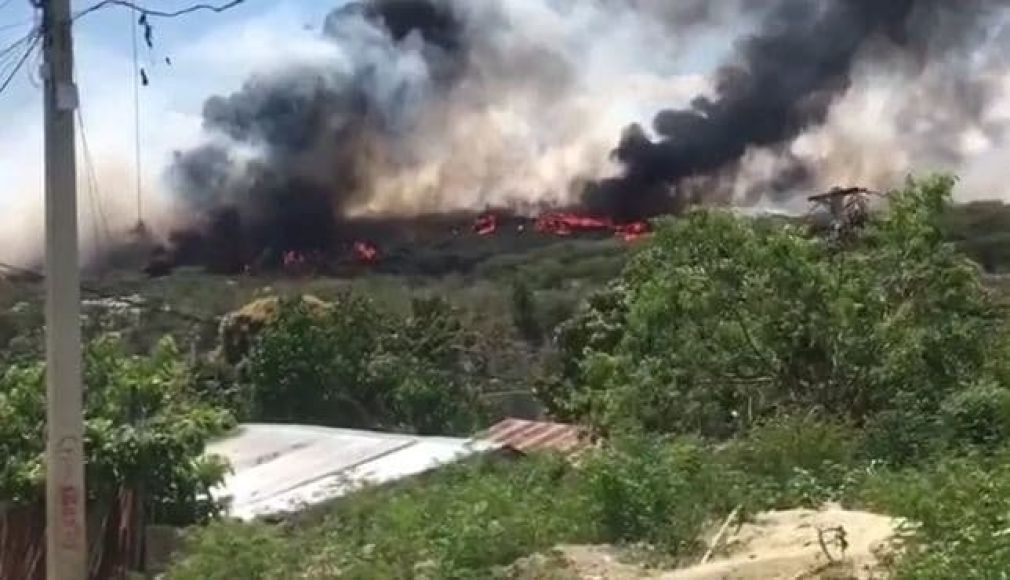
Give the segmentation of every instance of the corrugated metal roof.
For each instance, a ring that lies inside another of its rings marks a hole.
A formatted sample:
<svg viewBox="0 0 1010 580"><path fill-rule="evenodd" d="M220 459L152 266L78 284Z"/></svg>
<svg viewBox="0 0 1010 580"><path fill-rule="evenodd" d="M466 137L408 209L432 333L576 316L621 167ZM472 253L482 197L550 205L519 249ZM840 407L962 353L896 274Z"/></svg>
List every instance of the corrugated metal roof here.
<svg viewBox="0 0 1010 580"><path fill-rule="evenodd" d="M365 431L293 425L244 424L234 435L208 446L208 453L222 456L231 462L233 471L214 495L228 501L228 515L247 520L256 517L289 513L342 496L363 485L385 483L416 475L475 454L500 448L491 442L466 439L389 434Z"/></svg>
<svg viewBox="0 0 1010 580"><path fill-rule="evenodd" d="M557 423L532 421L513 418L508 418L493 426L482 435L483 439L497 445L510 448L524 453L532 451L554 451L570 455L575 453L588 446L590 442L580 427L573 425Z"/></svg>

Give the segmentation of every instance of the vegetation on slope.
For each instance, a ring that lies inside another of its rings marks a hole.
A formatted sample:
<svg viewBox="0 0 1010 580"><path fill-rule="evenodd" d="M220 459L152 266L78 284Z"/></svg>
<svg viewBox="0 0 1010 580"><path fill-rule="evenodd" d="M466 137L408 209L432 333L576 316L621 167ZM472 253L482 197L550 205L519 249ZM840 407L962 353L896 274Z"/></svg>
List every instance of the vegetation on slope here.
<svg viewBox="0 0 1010 580"><path fill-rule="evenodd" d="M106 337L90 344L85 357L85 445L89 499L106 502L119 489L144 489L146 511L152 522L181 525L204 521L217 513L219 507L206 493L221 481L227 467L216 459L203 457L205 441L228 431L235 424L231 415L225 410L204 403L194 391L191 370L183 362L173 342L166 339L150 356L129 356L115 337ZM0 456L5 457L0 473L0 501L31 506L44 498L45 391L44 366L40 363L17 363L6 368L0 376Z"/></svg>
<svg viewBox="0 0 1010 580"><path fill-rule="evenodd" d="M702 211L662 226L656 239L610 287L593 296L559 330L553 372L540 380L537 391L553 414L592 425L610 441L573 467L552 459L459 466L414 483L367 491L332 505L321 517L283 528L221 524L195 534L191 550L169 576L176 580L213 576L227 558L241 558L248 578L489 578L518 557L563 542L613 542L640 546L648 555L674 561L697 554L700 530L740 504L746 513L774 507L814 506L831 499L905 516L920 524L894 574L901 578L991 577L991 571L1010 568L1010 493L1004 467L1010 414L1006 352L1008 318L976 267L944 238L952 180L938 178L910 184L855 239L839 242L820 239L797 227ZM273 547L252 555L242 537ZM527 303L521 287L513 303Z"/></svg>
<svg viewBox="0 0 1010 580"><path fill-rule="evenodd" d="M540 403L554 416L590 425L608 441L574 466L549 456L517 462L480 461L447 469L415 481L356 494L297 521L276 525L217 522L193 532L190 546L167 576L173 580L229 578L493 578L519 557L567 542L607 542L639 547L638 553L669 563L697 556L702 528L741 505L745 514L776 507L816 506L829 499L903 516L920 523L894 573L900 578L987 578L1010 567L1010 475L1006 471L1010 417L1009 319L1000 298L970 259L978 207L950 209L951 179L937 178L909 184L853 238L827 241L798 226L704 210L661 225L654 241L619 258L606 252L580 276L570 275L597 251L587 245L560 246L528 258L486 262L465 277L415 281L415 289L394 278L274 283L274 293L284 296L309 292L334 305L328 313L307 312L300 300L283 301L277 320L257 336L234 364L213 356L216 329L201 332L201 349L169 357L186 370L185 402L251 419L299 421L436 433L467 432L504 410L490 405L489 394L534 387ZM184 276L162 283L162 298L188 313L213 302L216 316L254 296L255 280L203 288L197 279L178 297ZM18 357L4 388L31 383L27 354ZM136 336L118 359L143 365L146 341ZM39 450L12 448L25 466ZM15 429L3 432L1 444L20 445ZM114 364L112 377L135 375ZM94 414L119 416L115 404ZM630 257L615 280L606 275Z"/></svg>

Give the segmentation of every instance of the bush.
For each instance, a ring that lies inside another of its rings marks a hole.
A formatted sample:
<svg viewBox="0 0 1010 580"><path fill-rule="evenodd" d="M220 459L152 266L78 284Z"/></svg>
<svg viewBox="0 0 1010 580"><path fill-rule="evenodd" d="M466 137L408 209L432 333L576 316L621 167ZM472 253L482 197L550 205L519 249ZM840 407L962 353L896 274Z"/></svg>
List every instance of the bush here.
<svg viewBox="0 0 1010 580"><path fill-rule="evenodd" d="M540 342L543 337L543 330L537 312L537 307L533 293L527 283L521 279L515 279L512 285L511 304L513 324L525 340L535 344Z"/></svg>
<svg viewBox="0 0 1010 580"><path fill-rule="evenodd" d="M385 414L380 396L369 387L369 361L379 342L385 323L369 301L347 295L332 308L322 313L310 308L300 299L282 301L274 322L261 331L250 353L246 371L253 389L257 419L266 421L310 422L349 427L375 426Z"/></svg>
<svg viewBox="0 0 1010 580"><path fill-rule="evenodd" d="M172 580L258 580L281 579L280 571L297 558L297 554L292 554L283 536L273 527L261 524L244 524L229 522L217 522L200 529L194 530L187 540L184 551L190 555L182 558L173 565L168 577Z"/></svg>
<svg viewBox="0 0 1010 580"><path fill-rule="evenodd" d="M647 555L679 560L697 555L699 533L706 524L724 517L738 501L733 481L702 445L694 442L665 442L638 438L623 440L619 446L592 451L577 467L556 456L528 456L518 460L485 458L450 466L422 478L380 488L366 489L299 520L285 535L248 530L234 536L260 555L243 557L243 567L255 563L250 579L319 578L372 579L376 578L484 580L521 558L559 545L610 542L648 546ZM226 568L230 558L243 551L224 536L227 526L199 536L188 553L168 575L168 580L187 580L199 571ZM276 551L272 543L278 538L287 545ZM292 556L281 562L276 553Z"/></svg>
<svg viewBox="0 0 1010 580"><path fill-rule="evenodd" d="M898 401L915 400L917 412L935 417L943 400L983 376L1000 379L1006 371L991 368L992 343L1006 344L1005 319L980 281L978 269L945 241L938 222L950 200L953 179L939 178L914 183L890 196L889 206L844 246L814 236L797 227L715 211L698 211L660 226L652 244L632 260L620 283L596 298L559 332L563 372L560 384L544 393L548 407L606 430L630 427L657 432L729 437L770 416L814 411L863 426L890 412L890 426L901 432L917 430L921 425L895 423L906 420Z"/></svg>
<svg viewBox="0 0 1010 580"><path fill-rule="evenodd" d="M1010 390L990 383L974 386L964 391L953 394L944 404L942 410L942 418L953 445L963 444L988 449L994 449L1005 444L1010 438Z"/></svg>
<svg viewBox="0 0 1010 580"><path fill-rule="evenodd" d="M199 401L192 389L192 377L171 340L165 340L151 356L128 356L119 340L107 337L89 344L84 357L86 474L90 500L107 499L122 487L144 490L145 510L153 523L184 524L206 520L220 507L208 497L208 490L222 480L226 467L215 459L203 456L206 441L227 431L233 424L230 414ZM5 459L0 474L0 500L21 503L41 502L44 488L45 395L44 364L15 365L0 375L0 453Z"/></svg>
<svg viewBox="0 0 1010 580"><path fill-rule="evenodd" d="M699 537L703 526L719 511L728 512L733 508L733 495L724 474L707 458L709 451L700 445L689 442L669 443L641 438L631 438L624 441L611 450L593 457L584 464L585 489L594 520L604 541L619 543L644 542L675 558L695 553L699 547Z"/></svg>
<svg viewBox="0 0 1010 580"><path fill-rule="evenodd" d="M737 478L748 497L746 504L753 509L766 509L803 506L816 507L824 502L839 499L844 493L854 469L860 462L862 435L858 430L812 415L777 418L758 425L743 437L729 443L719 451L717 458Z"/></svg>
<svg viewBox="0 0 1010 580"><path fill-rule="evenodd" d="M983 580L998 577L1000 571L1010 570L1010 471L1010 454L1004 451L991 458L944 458L928 468L879 473L869 478L857 496L858 501L871 508L905 518L913 525L906 557L898 563L895 577L899 579L936 580L959 578Z"/></svg>
<svg viewBox="0 0 1010 580"><path fill-rule="evenodd" d="M470 433L481 417L481 409L471 377L475 366L469 337L455 311L442 298L422 298L412 301L410 315L403 317L379 311L369 300L350 294L342 294L325 310L307 307L303 300L281 301L276 319L260 332L243 367L252 392L253 417L263 421L302 422L344 427L407 430L427 434Z"/></svg>

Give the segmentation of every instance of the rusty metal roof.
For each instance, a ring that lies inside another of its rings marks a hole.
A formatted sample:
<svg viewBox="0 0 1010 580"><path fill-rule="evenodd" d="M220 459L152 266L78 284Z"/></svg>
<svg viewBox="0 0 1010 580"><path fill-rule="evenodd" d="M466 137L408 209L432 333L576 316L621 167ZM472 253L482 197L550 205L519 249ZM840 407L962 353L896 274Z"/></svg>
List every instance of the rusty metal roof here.
<svg viewBox="0 0 1010 580"><path fill-rule="evenodd" d="M554 451L569 455L574 454L589 445L589 441L582 429L574 425L548 422L531 421L513 418L502 420L480 436L486 441L524 453L535 451Z"/></svg>

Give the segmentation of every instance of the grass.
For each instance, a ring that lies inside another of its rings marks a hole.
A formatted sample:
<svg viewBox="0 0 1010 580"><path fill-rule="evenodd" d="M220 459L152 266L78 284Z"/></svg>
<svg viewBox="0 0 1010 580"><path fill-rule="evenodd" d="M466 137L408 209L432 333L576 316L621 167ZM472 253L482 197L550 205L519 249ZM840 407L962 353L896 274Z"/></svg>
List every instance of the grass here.
<svg viewBox="0 0 1010 580"><path fill-rule="evenodd" d="M576 468L549 456L516 462L484 461L453 467L405 484L365 491L325 507L298 521L272 525L219 522L193 532L187 550L168 573L167 580L226 579L479 579L500 577L513 561L563 543L600 542L644 545L644 552L670 564L698 554L700 532L741 504L747 513L778 507L815 506L829 499L918 521L905 556L894 565L900 579L998 578L1010 565L1010 456L1001 432L979 431L984 444L975 450L939 449L929 460L899 468L874 463L868 433L811 417L768 423L740 439L719 445L687 440L629 439L593 454ZM629 255L626 246L612 241L572 240L541 247L479 248L458 259L437 255L453 248L434 248L428 260L468 264L456 272L436 275L375 273L350 279L293 279L279 276L217 277L186 269L159 281L123 272L89 283L104 295L141 295L147 304L138 344L171 333L207 348L213 341L218 317L265 293L316 295L325 299L348 287L391 309L404 309L413 296L439 293L458 305L492 354L489 390L506 390L528 383L545 351L517 341L510 310L512 281L521 277L532 289L542 319L563 319L571 304L618 273ZM958 207L947 223L948 236L994 274L1010 272L1010 209L1000 203ZM41 284L0 281L0 346L11 352L14 339L41 324ZM955 418L972 419L985 400L963 400L964 413L950 409ZM988 281L997 292L1010 297L1010 282L995 276ZM208 320L204 324L164 311L164 307ZM965 430L978 431L972 421L962 421ZM1003 409L1001 401L984 409Z"/></svg>
<svg viewBox="0 0 1010 580"><path fill-rule="evenodd" d="M990 454L950 452L913 467L889 469L861 455L858 434L846 427L800 418L767 424L731 444L714 446L700 441L630 438L594 452L574 467L557 458L532 456L518 461L485 460L459 465L395 486L367 490L278 525L221 523L193 532L187 550L167 575L167 580L392 579L568 578L561 566L550 566L550 549L561 544L608 543L635 549L626 551L655 565L671 566L696 559L704 547L698 539L739 505L745 517L758 511L838 501L851 508L890 514L918 524L906 528L904 555L891 562L893 577L903 580L991 579L1010 569L1010 448ZM547 554L529 562L531 554Z"/></svg>
<svg viewBox="0 0 1010 580"><path fill-rule="evenodd" d="M492 459L455 466L397 486L366 490L282 525L222 523L194 532L188 550L168 575L166 580L233 579L227 561L238 557L249 580L302 579L404 579L419 578L472 580L500 577L515 560L564 544L601 543L636 546L635 553L653 563L673 564L697 557L702 552L701 533L742 503L752 511L772 501L747 494L761 480L768 492L790 488L793 470L764 474L748 473L754 462L777 454L791 455L797 448L777 449L785 426L752 437L745 451L718 449L698 441L630 438L589 454L577 467L552 456L534 456L515 461ZM823 465L849 456L831 443L778 460L780 464ZM815 437L830 438L821 427L804 423L793 428ZM823 499L830 497L832 484L826 480L814 486Z"/></svg>
<svg viewBox="0 0 1010 580"><path fill-rule="evenodd" d="M233 579L225 562L235 554L235 537L249 543L257 567L244 577L250 580L290 578L406 579L419 578L473 580L491 578L518 559L563 543L646 542L673 558L698 554L697 537L703 525L727 508L732 495L701 457L702 449L690 443L665 445L637 442L596 456L577 469L553 457L530 457L515 463L491 460L446 469L423 480L391 488L367 490L339 502L308 519L283 528L226 523L197 531L187 554L168 575L168 580ZM300 554L296 562L287 558L291 553Z"/></svg>

